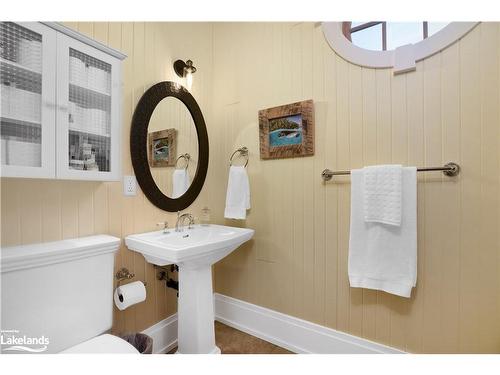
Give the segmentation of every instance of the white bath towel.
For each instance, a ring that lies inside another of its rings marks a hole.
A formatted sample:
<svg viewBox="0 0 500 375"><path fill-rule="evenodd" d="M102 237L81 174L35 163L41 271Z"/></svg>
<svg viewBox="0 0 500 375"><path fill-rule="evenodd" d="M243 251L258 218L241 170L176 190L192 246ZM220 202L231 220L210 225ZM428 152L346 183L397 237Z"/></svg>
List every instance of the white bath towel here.
<svg viewBox="0 0 500 375"><path fill-rule="evenodd" d="M372 166L363 168L364 180L363 184L364 188L363 194L364 198L364 217L366 222L376 222L399 226L401 225L401 211L402 195L401 191L402 187L402 165L381 165L379 166Z"/></svg>
<svg viewBox="0 0 500 375"><path fill-rule="evenodd" d="M374 222L368 222L364 221L363 204L363 170L352 170L351 175L351 219L348 266L349 279L351 287L356 287L380 290L400 296L410 298L411 290L416 284L417 270L417 220L416 213L417 209L416 182L416 167L405 167L402 171L402 212L401 225L397 226Z"/></svg>
<svg viewBox="0 0 500 375"><path fill-rule="evenodd" d="M224 216L225 218L236 219L246 219L246 210L250 208L250 186L248 177L245 166L230 166L226 198L226 204Z"/></svg>
<svg viewBox="0 0 500 375"><path fill-rule="evenodd" d="M173 186L172 193L172 198L177 198L183 195L188 189L190 185L190 180L188 170L183 168L184 169L175 169L173 173L172 182Z"/></svg>

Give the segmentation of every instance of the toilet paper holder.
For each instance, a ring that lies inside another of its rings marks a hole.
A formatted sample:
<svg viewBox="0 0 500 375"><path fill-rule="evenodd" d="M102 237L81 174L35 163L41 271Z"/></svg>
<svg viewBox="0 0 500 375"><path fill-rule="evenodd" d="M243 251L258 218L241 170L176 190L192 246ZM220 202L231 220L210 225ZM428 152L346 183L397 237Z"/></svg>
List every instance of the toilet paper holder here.
<svg viewBox="0 0 500 375"><path fill-rule="evenodd" d="M118 282L118 287L123 280L129 280L135 277L135 274L130 272L126 267L123 267L117 271L115 275L115 279L116 278ZM142 283L146 286L148 284L145 282Z"/></svg>

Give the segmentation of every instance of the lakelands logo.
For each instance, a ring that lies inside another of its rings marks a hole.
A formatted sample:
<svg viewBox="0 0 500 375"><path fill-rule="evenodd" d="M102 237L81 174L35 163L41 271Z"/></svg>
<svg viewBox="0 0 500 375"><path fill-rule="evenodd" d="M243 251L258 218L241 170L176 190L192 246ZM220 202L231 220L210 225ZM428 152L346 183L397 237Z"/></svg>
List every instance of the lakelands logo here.
<svg viewBox="0 0 500 375"><path fill-rule="evenodd" d="M25 335L20 335L20 332L17 330L0 330L0 338L1 350L2 352L15 351L22 351L34 353L38 353L46 351L49 343L49 338L43 336L36 337L32 337Z"/></svg>

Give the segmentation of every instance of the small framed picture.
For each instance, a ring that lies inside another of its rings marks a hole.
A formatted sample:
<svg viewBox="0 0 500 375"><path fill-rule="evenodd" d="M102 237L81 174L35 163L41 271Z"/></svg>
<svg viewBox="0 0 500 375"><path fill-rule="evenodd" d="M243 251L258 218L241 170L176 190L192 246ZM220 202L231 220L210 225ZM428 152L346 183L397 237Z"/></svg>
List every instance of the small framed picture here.
<svg viewBox="0 0 500 375"><path fill-rule="evenodd" d="M176 154L176 139L177 133L176 129L167 129L165 130L157 131L148 133L148 158L150 167L162 167L175 166Z"/></svg>
<svg viewBox="0 0 500 375"><path fill-rule="evenodd" d="M277 107L270 108L259 111L260 154L261 159L274 159L296 157L310 156L314 155L314 109L312 100L307 100Z"/></svg>

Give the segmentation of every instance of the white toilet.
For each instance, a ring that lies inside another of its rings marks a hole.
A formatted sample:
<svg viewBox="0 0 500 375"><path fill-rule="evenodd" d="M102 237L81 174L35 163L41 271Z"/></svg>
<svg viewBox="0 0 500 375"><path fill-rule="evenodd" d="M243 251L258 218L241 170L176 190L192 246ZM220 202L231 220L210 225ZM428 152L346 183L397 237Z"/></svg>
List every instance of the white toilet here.
<svg viewBox="0 0 500 375"><path fill-rule="evenodd" d="M113 284L114 256L119 247L120 239L107 235L98 235L82 238L39 244L1 248L1 307L2 353L36 352L53 353L139 353L134 347L121 338L106 333L112 327L113 303Z"/></svg>

